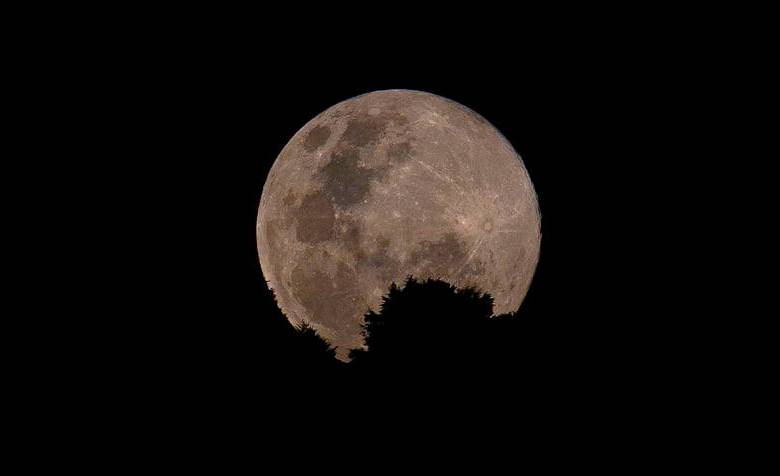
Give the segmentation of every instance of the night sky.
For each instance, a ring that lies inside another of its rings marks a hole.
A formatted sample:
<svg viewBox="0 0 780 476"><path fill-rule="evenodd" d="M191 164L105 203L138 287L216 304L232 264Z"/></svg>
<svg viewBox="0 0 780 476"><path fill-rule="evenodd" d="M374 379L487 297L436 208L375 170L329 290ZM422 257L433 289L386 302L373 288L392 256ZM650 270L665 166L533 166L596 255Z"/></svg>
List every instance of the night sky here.
<svg viewBox="0 0 780 476"><path fill-rule="evenodd" d="M262 276L258 260L255 231L258 204L267 172L288 140L314 116L338 102L371 91L396 88L426 91L457 101L486 117L509 141L522 158L535 187L542 216L541 256L534 278L519 313L534 324L526 342L530 362L518 362L518 373L529 368L560 386L559 394L645 387L646 378L672 366L682 336L672 315L656 313L647 291L663 293L663 283L651 278L657 250L651 245L662 223L646 193L655 168L664 165L653 146L653 126L661 120L648 112L660 97L651 74L624 49L603 50L601 40L581 43L542 37L543 48L510 50L472 47L455 51L433 46L405 51L389 50L360 61L348 55L309 55L305 57L249 41L239 32L226 34L217 41L197 43L186 49L151 48L138 68L116 68L123 76L106 107L122 111L122 118L104 139L114 147L117 167L104 187L128 190L121 201L144 226L127 227L115 212L117 204L106 201L104 215L134 245L110 251L124 260L122 282L110 285L130 291L130 298L102 297L119 316L103 326L117 341L101 343L115 372L143 381L142 387L174 396L200 392L224 404L235 396L242 406L295 374L284 356L290 327L278 312Z"/></svg>

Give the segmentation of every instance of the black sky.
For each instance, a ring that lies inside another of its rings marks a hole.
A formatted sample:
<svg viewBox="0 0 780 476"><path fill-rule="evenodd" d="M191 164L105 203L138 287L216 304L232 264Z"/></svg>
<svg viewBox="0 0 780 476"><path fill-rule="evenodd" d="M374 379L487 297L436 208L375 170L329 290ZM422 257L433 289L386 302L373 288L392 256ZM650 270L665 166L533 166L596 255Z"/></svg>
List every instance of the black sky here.
<svg viewBox="0 0 780 476"><path fill-rule="evenodd" d="M106 238L98 241L114 278L102 280L106 290L94 294L102 315L84 326L108 358L101 361L116 373L141 379L144 388L163 388L178 395L197 389L220 400L264 391L271 376L290 372L279 350L285 347L288 324L279 317L263 279L257 257L255 230L257 208L266 174L286 142L315 115L338 102L370 91L398 88L422 90L450 98L478 112L503 133L523 159L535 187L542 216L541 257L521 312L546 324L537 342L541 363L571 362L569 378L596 386L648 372L659 363L670 364L669 350L678 344L679 325L670 314L656 314L650 294L663 293L663 283L657 281L657 243L666 233L652 191L657 169L673 166L653 142L671 115L663 111L662 79L646 60L647 44L613 41L598 35L562 36L544 31L530 43L504 37L494 46L469 42L382 45L347 43L350 49L316 48L266 36L255 38L250 30L223 26L212 35L179 36L113 46L113 58L91 82L97 92L94 135L101 169L100 185L114 198L96 202Z"/></svg>
<svg viewBox="0 0 780 476"><path fill-rule="evenodd" d="M551 11L538 15L474 4L438 6L428 13L421 2L411 6L384 3L349 6L350 15L333 5L292 4L293 12L276 12L277 5L253 5L251 11L193 5L116 11L64 8L71 15L40 7L9 39L9 50L22 64L9 64L8 74L26 84L8 88L8 96L24 106L10 121L27 130L17 162L31 166L36 187L9 197L8 206L43 228L8 227L36 243L23 275L10 273L12 282L34 285L7 321L24 321L27 333L5 332L8 344L22 344L7 363L24 378L7 386L34 406L30 411L8 406L30 433L65 449L65 459L35 446L32 461L95 460L107 455L113 467L169 455L173 465L197 464L224 449L215 465L222 473L237 452L251 455L251 465L263 468L277 447L298 453L283 466L293 468L308 461L328 470L357 467L371 474L398 462L419 471L404 455L438 455L432 448L445 443L436 465L478 455L479 472L504 455L519 469L531 441L548 447L547 463L565 459L580 466L590 456L562 450L559 441L595 445L610 458L637 448L636 432L650 443L635 465L654 460L671 439L680 453L692 447L687 426L708 431L722 426L725 403L711 408L713 397L741 387L721 378L724 371L738 372L734 331L745 312L719 316L705 308L726 298L698 276L706 263L713 281L740 280L719 268L724 262L742 260L731 243L710 251L704 243L739 233L731 179L709 179L707 170L736 171L745 153L731 154L723 168L714 159L728 136L716 130L728 91L736 90L742 103L743 88L717 83L730 73L754 78L726 61L728 56L747 57L756 45L740 46L731 11L715 20L708 10L550 5ZM542 226L541 261L519 314L533 323L523 339L525 359L440 387L436 377L410 380L401 375L374 388L359 381L301 375L283 353L290 343L290 326L279 314L259 270L255 234L257 208L266 175L284 145L304 124L331 105L363 93L397 87L439 94L475 110L503 133L523 159L538 195ZM706 212L719 215L704 239L694 233ZM31 194L44 204L24 209ZM600 432L612 435L609 445L595 437ZM14 441L27 443L24 433L12 433Z"/></svg>

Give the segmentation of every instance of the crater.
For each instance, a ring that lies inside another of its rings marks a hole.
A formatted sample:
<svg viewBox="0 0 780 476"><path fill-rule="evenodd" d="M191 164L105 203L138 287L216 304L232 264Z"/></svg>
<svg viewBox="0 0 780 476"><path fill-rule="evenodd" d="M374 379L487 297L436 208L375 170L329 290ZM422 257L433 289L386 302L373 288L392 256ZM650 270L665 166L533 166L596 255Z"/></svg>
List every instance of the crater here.
<svg viewBox="0 0 780 476"><path fill-rule="evenodd" d="M312 152L326 143L331 134L330 130L327 126L318 125L311 130L306 137L303 143L303 148L309 152Z"/></svg>
<svg viewBox="0 0 780 476"><path fill-rule="evenodd" d="M335 212L333 206L326 196L320 192L305 196L295 215L297 220L296 235L299 241L309 244L313 244L328 240L332 237L335 219Z"/></svg>
<svg viewBox="0 0 780 476"><path fill-rule="evenodd" d="M472 259L470 263L465 267L462 274L475 278L485 275L486 269L485 264L479 259Z"/></svg>

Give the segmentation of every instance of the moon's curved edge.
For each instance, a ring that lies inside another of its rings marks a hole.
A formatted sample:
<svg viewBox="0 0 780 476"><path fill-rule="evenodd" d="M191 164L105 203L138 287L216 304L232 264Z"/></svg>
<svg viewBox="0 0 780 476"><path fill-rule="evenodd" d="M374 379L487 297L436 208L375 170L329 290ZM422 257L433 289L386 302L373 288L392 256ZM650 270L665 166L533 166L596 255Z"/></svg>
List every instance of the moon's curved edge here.
<svg viewBox="0 0 780 476"><path fill-rule="evenodd" d="M542 240L541 225L542 215L537 192L534 184L531 179L522 157L502 132L491 122L476 111L465 105L449 98L430 92L404 88L393 88L389 89L370 91L347 98L334 104L317 114L295 131L290 137L294 138L304 130L332 110L336 109L344 104L365 96L389 92L405 92L434 97L450 104L484 121L496 132L500 138L516 156L534 199L534 204L537 220L535 233L538 238L539 248L532 265L528 285L520 299L519 309L522 305L533 283L542 252L541 246ZM263 266L260 245L261 234L262 230L261 223L261 217L263 209L263 198L268 196L266 191L270 184L270 179L279 163L279 158L283 156L287 149L292 147L293 141L289 139L284 147L280 150L267 174L258 202L258 211L256 219L256 240L257 258L264 280L271 291L275 301L280 309L271 281L268 277L270 270ZM301 324L295 316L284 315L294 325ZM267 237L263 236L262 240L267 241Z"/></svg>

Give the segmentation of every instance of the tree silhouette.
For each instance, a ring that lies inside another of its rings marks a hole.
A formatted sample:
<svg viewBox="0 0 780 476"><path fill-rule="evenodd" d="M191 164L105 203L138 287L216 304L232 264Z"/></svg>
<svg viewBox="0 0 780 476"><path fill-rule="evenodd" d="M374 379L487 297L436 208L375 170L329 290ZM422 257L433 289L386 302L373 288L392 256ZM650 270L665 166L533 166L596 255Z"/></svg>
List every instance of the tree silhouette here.
<svg viewBox="0 0 780 476"><path fill-rule="evenodd" d="M306 322L293 327L274 305L286 330L278 336L282 341L276 343L277 354L270 357L288 369L289 375L298 380L332 380L335 376L338 382L350 383L353 377L359 377L356 382L366 382L362 377L386 377L391 373L405 379L435 376L487 375L511 372L515 376L521 360L526 359L536 337L528 338L531 320L517 318L516 313L495 315L492 296L472 288L458 288L444 281L435 279L418 280L408 276L402 286L392 284L377 311L369 310L364 316L363 331L364 347L350 350L351 363L346 364L336 359L336 349Z"/></svg>
<svg viewBox="0 0 780 476"><path fill-rule="evenodd" d="M324 360L335 359L336 353L336 348L332 347L329 342L322 338L315 329L310 326L307 322L303 322L295 328L295 333L297 337L295 341L296 350L307 355L313 360Z"/></svg>
<svg viewBox="0 0 780 476"><path fill-rule="evenodd" d="M314 379L327 378L338 373L344 368L345 364L336 358L336 348L318 334L316 330L305 321L296 326L290 326L285 352L277 356L280 361L284 360L284 366L290 370L290 377L301 379Z"/></svg>
<svg viewBox="0 0 780 476"><path fill-rule="evenodd" d="M430 371L463 371L481 364L496 357L497 339L501 331L511 326L514 316L493 317L493 298L472 288L458 289L445 281L430 279L421 282L409 276L401 289L393 283L378 312L370 311L364 316L363 332L365 348L351 350L352 367L364 372L377 370L398 369L405 372Z"/></svg>

